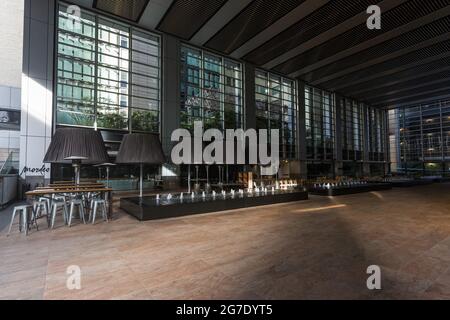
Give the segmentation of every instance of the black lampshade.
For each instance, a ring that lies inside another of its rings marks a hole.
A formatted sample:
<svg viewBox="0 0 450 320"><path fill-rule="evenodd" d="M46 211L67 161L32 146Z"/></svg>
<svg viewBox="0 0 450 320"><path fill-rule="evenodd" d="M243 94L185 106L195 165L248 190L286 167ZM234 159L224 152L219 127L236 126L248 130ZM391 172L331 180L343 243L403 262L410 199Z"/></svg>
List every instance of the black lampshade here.
<svg viewBox="0 0 450 320"><path fill-rule="evenodd" d="M69 164L73 161L67 159L74 158L84 158L80 161L84 164L95 164L107 162L109 161L103 139L99 131L96 131L92 129L76 128L58 128L56 130L46 154L44 158L44 163L52 163Z"/></svg>
<svg viewBox="0 0 450 320"><path fill-rule="evenodd" d="M162 164L166 162L159 136L154 134L144 134L132 133L124 136L116 158L116 163L127 164Z"/></svg>

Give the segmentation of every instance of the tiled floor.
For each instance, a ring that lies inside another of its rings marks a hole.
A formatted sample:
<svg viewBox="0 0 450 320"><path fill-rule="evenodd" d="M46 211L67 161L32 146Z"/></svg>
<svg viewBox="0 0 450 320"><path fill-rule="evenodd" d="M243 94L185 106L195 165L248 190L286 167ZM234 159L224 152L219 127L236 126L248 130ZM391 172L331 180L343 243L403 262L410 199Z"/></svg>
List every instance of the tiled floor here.
<svg viewBox="0 0 450 320"><path fill-rule="evenodd" d="M16 232L7 238L4 230L0 235L0 298L25 299L291 299L323 299L450 298L450 184L437 184L428 186L331 198L313 197L310 201L168 220L141 223L118 211L113 222L94 225L76 225L69 229L61 226L51 231L45 229L43 220L41 231L34 231L27 237ZM382 290L375 292L366 289L367 267L374 263L382 268ZM70 264L81 267L81 290L68 290L66 269Z"/></svg>

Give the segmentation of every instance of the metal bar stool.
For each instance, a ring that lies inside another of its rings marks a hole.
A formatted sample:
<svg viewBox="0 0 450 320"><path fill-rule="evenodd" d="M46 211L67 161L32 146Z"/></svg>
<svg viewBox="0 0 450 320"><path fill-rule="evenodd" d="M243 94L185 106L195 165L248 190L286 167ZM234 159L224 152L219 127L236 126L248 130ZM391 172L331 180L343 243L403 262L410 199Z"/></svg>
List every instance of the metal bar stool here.
<svg viewBox="0 0 450 320"><path fill-rule="evenodd" d="M85 218L84 204L84 200L82 199L72 198L69 203L70 203L70 209L68 223L69 228L71 225L72 220L73 216L73 212L75 207L78 206L78 210L80 219L84 224L86 223Z"/></svg>
<svg viewBox="0 0 450 320"><path fill-rule="evenodd" d="M106 201L104 199L98 198L93 198L91 201L90 211L89 216L89 220L90 222L92 217L92 224L95 224L95 220L98 208L100 207L102 211L102 215L104 220L107 222L108 222L107 211L106 205Z"/></svg>
<svg viewBox="0 0 450 320"><path fill-rule="evenodd" d="M41 218L44 214L46 217L48 226L50 226L50 201L48 198L42 197L38 200L33 202L33 206L32 219L36 219Z"/></svg>
<svg viewBox="0 0 450 320"><path fill-rule="evenodd" d="M13 213L12 215L8 233L7 235L9 235L11 231L12 225L13 225L16 214L16 213L20 212L19 215L19 231L22 232L22 229L25 228L25 232L27 236L28 235L29 225L28 217L29 211L29 209L33 209L31 205L20 205L22 206L18 206L14 207Z"/></svg>
<svg viewBox="0 0 450 320"><path fill-rule="evenodd" d="M58 199L55 197L52 202L51 213L51 226L52 230L54 228L55 220L57 213L59 209L62 209L63 216L64 220L64 224L67 224L68 216L68 212L67 203L64 197L64 201L60 198Z"/></svg>

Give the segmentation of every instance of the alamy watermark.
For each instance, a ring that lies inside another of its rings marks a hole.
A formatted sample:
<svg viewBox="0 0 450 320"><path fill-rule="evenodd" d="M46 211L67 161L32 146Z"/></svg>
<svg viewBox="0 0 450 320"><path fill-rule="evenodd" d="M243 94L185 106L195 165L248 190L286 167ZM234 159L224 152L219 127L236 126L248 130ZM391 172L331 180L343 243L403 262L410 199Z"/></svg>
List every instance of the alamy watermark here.
<svg viewBox="0 0 450 320"><path fill-rule="evenodd" d="M67 267L66 273L68 277L66 281L66 286L68 290L81 290L81 269L79 266L75 265L70 265L72 266Z"/></svg>
<svg viewBox="0 0 450 320"><path fill-rule="evenodd" d="M69 5L66 10L66 12L68 16L68 21L66 27L68 29L74 32L77 28L77 21L80 28L81 26L80 22L81 16L81 10L79 6L75 5Z"/></svg>
<svg viewBox="0 0 450 320"><path fill-rule="evenodd" d="M372 5L368 7L366 12L370 15L368 19L367 20L367 28L370 30L380 30L381 28L381 8L377 5Z"/></svg>
<svg viewBox="0 0 450 320"><path fill-rule="evenodd" d="M242 129L229 129L225 130L225 136L220 129L209 129L203 132L203 123L197 120L194 124L194 136L186 129L177 129L171 134L171 142L178 142L172 150L171 155L172 162L177 165L184 164L228 164L233 165L238 164L261 165L261 173L264 175L274 175L278 173L280 161L279 160L279 129L274 129L270 130L270 144L268 130L264 129L257 130L251 128L246 131ZM203 142L211 142L206 146L203 151ZM268 153L268 146L270 146L270 156ZM248 154L248 162L246 157Z"/></svg>
<svg viewBox="0 0 450 320"><path fill-rule="evenodd" d="M370 275L367 280L366 284L368 289L371 290L381 290L381 268L376 265L372 265L367 268L367 274L369 274Z"/></svg>

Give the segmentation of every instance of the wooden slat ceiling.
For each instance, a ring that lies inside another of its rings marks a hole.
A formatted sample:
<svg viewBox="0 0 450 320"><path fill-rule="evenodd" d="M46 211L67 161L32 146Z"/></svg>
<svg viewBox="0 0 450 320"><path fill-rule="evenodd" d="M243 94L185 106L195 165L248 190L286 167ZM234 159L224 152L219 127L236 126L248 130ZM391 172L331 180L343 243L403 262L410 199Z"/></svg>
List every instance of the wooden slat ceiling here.
<svg viewBox="0 0 450 320"><path fill-rule="evenodd" d="M415 101L450 95L450 0L249 0L145 0L125 1L95 0L92 5L97 8L145 25L154 25L158 31L171 34L186 41L193 40L204 47L242 60L261 68L268 69L379 107L390 107ZM378 4L382 10L382 30L369 30L366 25L368 5ZM143 21L142 14L147 5L153 8L164 8L157 21Z"/></svg>

